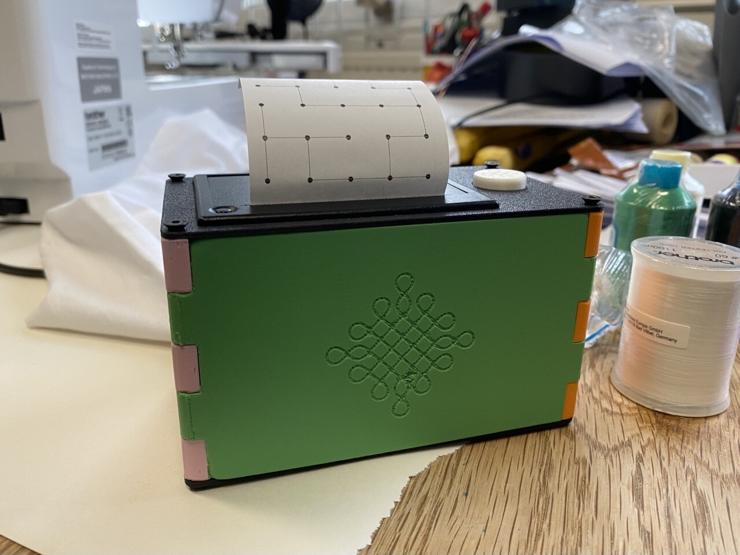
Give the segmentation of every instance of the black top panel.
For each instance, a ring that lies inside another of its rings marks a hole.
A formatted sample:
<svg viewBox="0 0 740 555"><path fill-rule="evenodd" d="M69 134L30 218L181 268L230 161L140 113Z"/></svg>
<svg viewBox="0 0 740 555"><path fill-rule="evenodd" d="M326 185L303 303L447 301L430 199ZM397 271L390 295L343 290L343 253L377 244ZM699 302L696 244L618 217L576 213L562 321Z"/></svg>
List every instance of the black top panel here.
<svg viewBox="0 0 740 555"><path fill-rule="evenodd" d="M329 219L344 217L349 214L355 217L364 216L395 215L406 213L459 211L473 208L498 208L497 202L475 190L450 181L444 195L427 197L321 202L267 205L254 206L249 204L250 192L250 176L240 175L196 175L193 179L198 220L199 225L229 225L237 223L248 225L266 222Z"/></svg>
<svg viewBox="0 0 740 555"><path fill-rule="evenodd" d="M448 221L557 214L598 211L601 207L577 194L529 179L526 190L510 192L492 192L476 189L472 185L472 174L481 167L451 167L445 196L430 197L258 206L249 206L249 176L245 174L201 175L180 180L168 180L165 191L162 226L162 236L169 239L261 234Z"/></svg>

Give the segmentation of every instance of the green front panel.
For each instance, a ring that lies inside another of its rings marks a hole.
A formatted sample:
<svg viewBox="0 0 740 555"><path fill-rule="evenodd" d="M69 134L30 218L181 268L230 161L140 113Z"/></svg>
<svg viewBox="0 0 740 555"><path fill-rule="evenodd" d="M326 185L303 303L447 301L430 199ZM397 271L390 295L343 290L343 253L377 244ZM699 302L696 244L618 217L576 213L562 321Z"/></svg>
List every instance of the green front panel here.
<svg viewBox="0 0 740 555"><path fill-rule="evenodd" d="M572 342L576 303L589 297L594 261L583 257L588 214L561 215L197 240L191 242L193 293L169 295L174 342L198 345L202 392L179 395L183 438L205 439L210 477L224 479L296 468L559 421L567 383L578 380L583 346Z"/></svg>

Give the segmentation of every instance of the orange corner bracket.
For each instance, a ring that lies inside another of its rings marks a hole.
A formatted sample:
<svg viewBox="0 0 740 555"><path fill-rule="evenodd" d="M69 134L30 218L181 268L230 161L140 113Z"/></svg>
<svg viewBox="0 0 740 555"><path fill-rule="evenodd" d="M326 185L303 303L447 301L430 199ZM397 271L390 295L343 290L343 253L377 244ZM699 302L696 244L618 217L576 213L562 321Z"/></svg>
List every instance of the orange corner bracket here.
<svg viewBox="0 0 740 555"><path fill-rule="evenodd" d="M603 218L603 211L596 212L591 212L588 214L587 231L584 252L584 258L590 258L595 257L598 253L601 229Z"/></svg>
<svg viewBox="0 0 740 555"><path fill-rule="evenodd" d="M578 343L584 341L586 336L588 322L590 310L590 300L586 300L578 302L576 310L576 315L572 338L573 342Z"/></svg>
<svg viewBox="0 0 740 555"><path fill-rule="evenodd" d="M566 385L562 415L563 420L571 419L574 414L577 396L578 382L571 382Z"/></svg>

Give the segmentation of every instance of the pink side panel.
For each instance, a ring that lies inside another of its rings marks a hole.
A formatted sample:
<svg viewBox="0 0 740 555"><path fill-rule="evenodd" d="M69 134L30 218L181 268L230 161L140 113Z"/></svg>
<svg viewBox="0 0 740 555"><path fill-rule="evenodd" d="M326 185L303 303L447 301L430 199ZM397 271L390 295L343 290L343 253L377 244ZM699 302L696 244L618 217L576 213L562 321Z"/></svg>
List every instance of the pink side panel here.
<svg viewBox="0 0 740 555"><path fill-rule="evenodd" d="M185 239L176 239L174 240L162 239L162 247L166 288L168 292L179 293L187 293L192 291L192 278L189 247L189 242Z"/></svg>
<svg viewBox="0 0 740 555"><path fill-rule="evenodd" d="M209 479L207 463L206 449L205 440L188 440L182 439L182 450L184 466L184 475L186 479L201 481Z"/></svg>
<svg viewBox="0 0 740 555"><path fill-rule="evenodd" d="M186 345L182 346L172 344L172 356L176 389L181 392L186 392L191 393L200 391L201 387L200 382L197 347L194 345Z"/></svg>

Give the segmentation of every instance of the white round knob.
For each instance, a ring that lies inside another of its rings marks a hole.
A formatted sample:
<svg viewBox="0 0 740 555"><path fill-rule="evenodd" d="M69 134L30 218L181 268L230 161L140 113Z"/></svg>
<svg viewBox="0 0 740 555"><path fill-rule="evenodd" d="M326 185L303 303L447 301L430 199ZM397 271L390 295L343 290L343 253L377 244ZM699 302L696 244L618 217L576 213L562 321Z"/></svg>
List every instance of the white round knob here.
<svg viewBox="0 0 740 555"><path fill-rule="evenodd" d="M478 188L499 191L514 191L526 189L526 174L520 171L505 169L483 169L475 172L473 178L473 184Z"/></svg>

